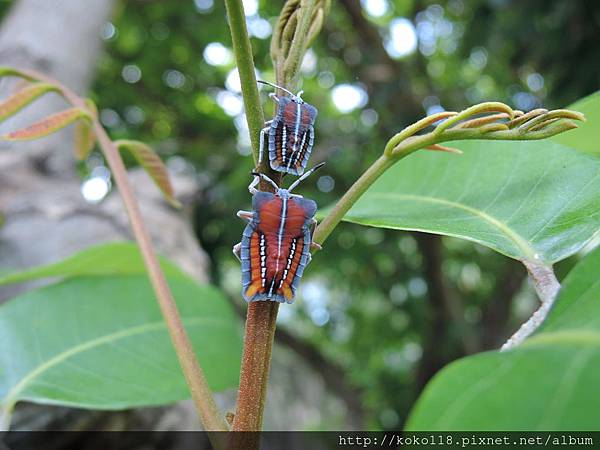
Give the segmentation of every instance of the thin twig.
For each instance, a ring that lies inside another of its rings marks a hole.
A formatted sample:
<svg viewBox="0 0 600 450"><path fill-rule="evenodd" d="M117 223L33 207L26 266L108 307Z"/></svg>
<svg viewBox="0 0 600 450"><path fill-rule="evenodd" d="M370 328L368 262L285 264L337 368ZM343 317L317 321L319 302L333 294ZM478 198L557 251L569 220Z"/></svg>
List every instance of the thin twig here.
<svg viewBox="0 0 600 450"><path fill-rule="evenodd" d="M94 128L99 144L102 149L126 208L134 235L139 246L162 313L164 318L193 400L205 430L210 431L226 431L228 428L216 405L212 393L197 359L190 340L186 332L175 302L159 263L148 232L143 221L138 205L128 180L126 169L117 149L96 118Z"/></svg>
<svg viewBox="0 0 600 450"><path fill-rule="evenodd" d="M346 192L323 221L316 228L313 238L314 242L322 245L327 238L354 204L379 177L390 167L395 163L396 159L383 155L374 162Z"/></svg>
<svg viewBox="0 0 600 450"><path fill-rule="evenodd" d="M255 69L250 41L248 35L246 24L246 19L243 6L240 0L225 0L229 25L231 30L232 42L239 75L245 110L253 153L254 163L257 164L259 159L259 141L260 131L264 125L264 116L256 80Z"/></svg>
<svg viewBox="0 0 600 450"><path fill-rule="evenodd" d="M546 318L553 306L560 289L560 285L551 267L538 261L532 261L522 260L523 263L527 269L530 278L533 284L537 294L542 304L534 313L501 347L501 351L507 351L519 345L528 337L539 328Z"/></svg>
<svg viewBox="0 0 600 450"><path fill-rule="evenodd" d="M104 154L124 203L130 222L134 236L138 244L152 285L165 321L185 378L191 393L193 401L205 430L210 431L227 431L228 427L224 419L219 412L203 372L198 362L192 346L184 327L175 302L159 263L148 231L145 225L137 202L127 176L127 172L119 152L95 116L92 125L100 146ZM55 80L33 71L20 71L27 76L59 86L64 97L74 106L88 109L85 100Z"/></svg>
<svg viewBox="0 0 600 450"><path fill-rule="evenodd" d="M285 83L283 85L289 85L293 84L304 55L306 51L307 39L309 36L310 21L315 3L315 0L302 0L298 12L298 21L287 58L286 59L284 68L283 79L278 81Z"/></svg>
<svg viewBox="0 0 600 450"><path fill-rule="evenodd" d="M441 150L456 153L457 149L440 146L440 143L455 140L534 140L543 139L577 127L577 125L568 119L574 118L584 121L585 117L580 113L568 110L557 110L552 112L552 118L560 117L561 121L537 131L521 131L517 129L510 129L505 123L487 123L485 120L482 126L475 128L450 127L479 114L501 112L509 117L513 117L519 114L508 106L498 102L487 102L470 107L459 113L451 112L444 112L427 117L409 126L389 139L383 151L383 155L374 162L358 179L336 204L325 219L320 223L315 231L314 241L321 245L355 203L378 178L389 168L401 159L421 149ZM414 134L443 119L436 127L433 132L419 135ZM504 119L505 116L495 116Z"/></svg>

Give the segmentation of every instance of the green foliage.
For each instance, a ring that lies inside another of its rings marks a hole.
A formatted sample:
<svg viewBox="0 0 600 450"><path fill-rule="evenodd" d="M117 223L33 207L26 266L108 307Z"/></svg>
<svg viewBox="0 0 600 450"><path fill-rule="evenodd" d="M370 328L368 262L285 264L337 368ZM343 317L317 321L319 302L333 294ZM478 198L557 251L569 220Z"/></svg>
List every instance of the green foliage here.
<svg viewBox="0 0 600 450"><path fill-rule="evenodd" d="M100 409L119 409L135 406L163 404L190 397L161 314L146 275L142 273L141 257L133 245L126 244L112 244L87 250L60 263L4 278L3 282L62 275L68 279L49 286L27 292L0 307L0 397L4 408L10 410L16 401L23 400ZM169 263L165 263L169 282L187 330L211 386L216 391L237 385L241 349L240 330L234 312L217 289L207 285L198 285Z"/></svg>
<svg viewBox="0 0 600 450"><path fill-rule="evenodd" d="M526 431L559 430L600 430L600 397L594 394L600 381L600 352L598 344L600 337L600 249L597 249L582 260L565 279L554 309L543 326L520 347L505 353L490 352L459 360L441 371L425 390L413 411L407 425L407 430L470 430L521 430Z"/></svg>
<svg viewBox="0 0 600 450"><path fill-rule="evenodd" d="M126 275L141 275L146 273L142 258L136 245L132 242L114 242L95 246L89 247L61 261L12 274L6 274L0 278L0 285L23 282L36 279L52 277L67 277ZM186 276L174 265L162 257L160 266L169 278Z"/></svg>
<svg viewBox="0 0 600 450"><path fill-rule="evenodd" d="M581 112L586 115L587 122L579 125L578 129L566 134L556 136L552 138L555 141L567 146L578 149L593 155L600 157L600 143L597 138L598 134L598 123L600 123L600 92L595 93L576 102L568 108Z"/></svg>
<svg viewBox="0 0 600 450"><path fill-rule="evenodd" d="M600 185L597 174L600 169L600 160L549 142L492 142L471 141L449 143L465 152L461 157L420 152L388 170L351 209L345 220L366 225L398 229L432 232L465 238L477 242L516 259L539 259L549 264L566 258L582 247L597 231L600 206L597 201Z"/></svg>
<svg viewBox="0 0 600 450"><path fill-rule="evenodd" d="M327 23L311 51L315 64L304 67L300 80L305 99L319 108L313 161L328 160L327 169L303 186L302 194L326 206L340 196L381 151L388 137L440 105L447 110L459 110L478 101L500 100L516 108L562 107L598 89L596 63L598 28L593 19L600 9L599 2L451 0L422 2L395 0L384 17L358 16L366 19L356 24L346 5L359 2L334 2ZM218 100L222 94L240 97L224 83L234 67L232 62L211 66L202 55L209 44L218 43L231 50L229 29L224 26L225 4L215 1L209 8L196 8L193 2L119 2L105 34L105 45L92 95L112 137L148 141L165 159L172 157L173 167L196 174L202 189L195 218L198 237L210 257L213 281L239 298L239 265L231 253L231 245L239 240L243 225L235 226L234 211L249 208L248 175L252 165L241 116L229 117ZM434 303L431 281L423 267L424 256L415 234L345 223L336 229L310 265L294 308L281 308L280 325L314 347L329 362L342 366L345 377L337 382L364 389L358 403L364 407L365 429L398 428L420 389L417 377L430 356L424 353L427 338L442 310ZM438 343L440 365L467 353L460 339L472 335L477 349L486 348L482 337L489 332L489 317L496 318L493 345L497 345L525 319L536 304L527 286L503 298L507 277L525 269L489 248L445 236L440 243L445 287L464 321L448 321ZM390 20L401 17L410 20L420 31L434 31L433 45L420 35L417 50L404 58L390 59L379 36L388 36ZM340 112L332 101L333 88L343 83L359 83L369 95L367 104L350 112ZM261 77L273 81L268 36L251 38L256 65ZM585 105L570 106L589 115L587 125L562 136L568 140L588 130L583 146L595 146L597 123ZM265 19L273 25L282 3L260 1L258 13L247 22ZM421 154L410 157L434 159L432 170L445 162L454 166L470 155ZM557 267L564 274L578 258L576 254ZM261 95L267 116L273 111L264 91ZM139 81L124 76L137 67L141 71ZM83 172L98 164L98 155L93 155ZM509 311L504 319L493 315L498 309ZM537 163L552 165L543 152ZM580 147L559 137L557 141L572 148ZM417 164L409 159L397 166ZM8 4L0 2L1 13Z"/></svg>

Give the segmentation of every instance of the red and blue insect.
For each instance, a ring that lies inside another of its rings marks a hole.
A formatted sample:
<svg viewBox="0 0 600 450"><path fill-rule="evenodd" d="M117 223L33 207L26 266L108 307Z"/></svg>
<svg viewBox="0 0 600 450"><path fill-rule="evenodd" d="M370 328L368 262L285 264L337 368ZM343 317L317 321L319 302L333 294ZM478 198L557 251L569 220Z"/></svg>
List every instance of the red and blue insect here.
<svg viewBox="0 0 600 450"><path fill-rule="evenodd" d="M271 168L276 171L292 174L298 176L303 174L311 154L314 142L314 124L317 114L317 109L304 101L301 97L303 90L295 95L283 88L268 82L258 80L260 83L267 84L288 93L291 97L279 97L273 93L269 95L277 104L277 110L275 116L272 120L265 122L265 126L260 134L260 150L259 165L262 160L266 136L268 136L268 155Z"/></svg>
<svg viewBox="0 0 600 450"><path fill-rule="evenodd" d="M258 301L272 301L292 303L305 268L311 259L310 248L321 248L318 244L311 242L316 222L314 218L317 208L316 202L291 192L298 184L315 170L325 165L321 163L310 170L292 184L289 189L280 188L264 174L255 173L255 180L249 188L253 194L253 211L239 211L238 216L248 222L243 234L241 242L234 247L233 251L242 263L242 295L247 302ZM256 191L255 186L260 178L268 182L275 188L276 193Z"/></svg>

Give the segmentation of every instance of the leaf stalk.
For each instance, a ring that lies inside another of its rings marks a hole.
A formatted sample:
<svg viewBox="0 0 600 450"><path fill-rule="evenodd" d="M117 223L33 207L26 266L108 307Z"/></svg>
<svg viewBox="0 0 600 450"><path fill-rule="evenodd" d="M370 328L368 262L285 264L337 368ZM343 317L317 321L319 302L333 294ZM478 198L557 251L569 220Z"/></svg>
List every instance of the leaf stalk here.
<svg viewBox="0 0 600 450"><path fill-rule="evenodd" d="M160 265L149 234L144 222L136 199L128 179L126 169L117 147L101 125L94 111L90 109L85 99L81 98L69 89L55 80L33 71L0 68L0 76L4 74L20 76L30 80L37 80L57 86L65 99L75 107L87 111L96 137L111 170L129 218L133 233L141 252L145 266L166 324L195 406L205 430L210 431L228 431L227 424L219 412L203 372L198 362L191 343L183 325L178 309Z"/></svg>

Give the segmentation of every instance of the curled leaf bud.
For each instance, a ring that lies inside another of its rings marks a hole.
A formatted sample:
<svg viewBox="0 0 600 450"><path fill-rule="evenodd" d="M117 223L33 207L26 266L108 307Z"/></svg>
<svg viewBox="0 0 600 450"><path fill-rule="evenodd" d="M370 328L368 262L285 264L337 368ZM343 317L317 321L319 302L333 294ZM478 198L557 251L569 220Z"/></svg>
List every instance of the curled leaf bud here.
<svg viewBox="0 0 600 450"><path fill-rule="evenodd" d="M277 84L288 86L296 78L299 66L308 48L321 29L330 6L330 0L288 0L284 6L275 27L271 44L271 55L276 71Z"/></svg>

